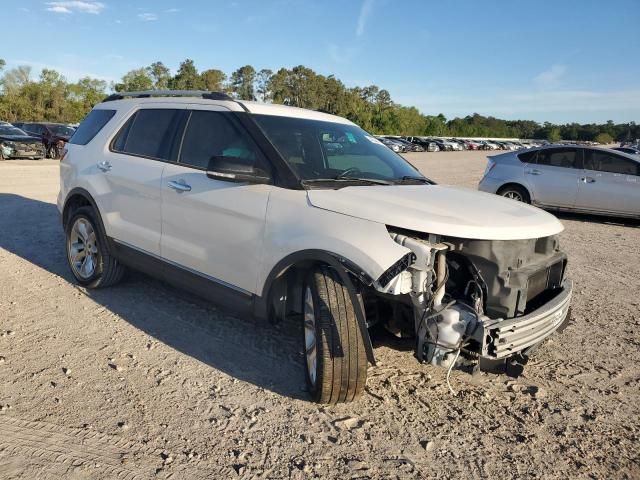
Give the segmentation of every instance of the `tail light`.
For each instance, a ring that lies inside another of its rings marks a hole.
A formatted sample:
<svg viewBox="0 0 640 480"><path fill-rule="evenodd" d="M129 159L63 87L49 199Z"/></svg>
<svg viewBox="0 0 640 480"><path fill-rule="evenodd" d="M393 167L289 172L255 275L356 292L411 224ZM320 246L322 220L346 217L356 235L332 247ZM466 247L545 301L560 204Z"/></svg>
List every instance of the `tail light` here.
<svg viewBox="0 0 640 480"><path fill-rule="evenodd" d="M483 176L483 177L487 176L492 169L496 166L496 162L492 161L494 160L489 159L485 170Z"/></svg>

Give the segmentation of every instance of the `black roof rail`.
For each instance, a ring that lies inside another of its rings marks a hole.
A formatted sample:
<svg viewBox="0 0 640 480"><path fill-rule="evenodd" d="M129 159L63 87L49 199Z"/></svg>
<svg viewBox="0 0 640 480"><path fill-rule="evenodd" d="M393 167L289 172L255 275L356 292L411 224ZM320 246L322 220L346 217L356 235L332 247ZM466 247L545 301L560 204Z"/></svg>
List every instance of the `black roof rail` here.
<svg viewBox="0 0 640 480"><path fill-rule="evenodd" d="M138 98L163 97L198 97L211 100L218 100L235 101L235 99L225 93L221 92L194 90L150 90L146 91L120 92L108 96L102 101L105 102L129 98Z"/></svg>

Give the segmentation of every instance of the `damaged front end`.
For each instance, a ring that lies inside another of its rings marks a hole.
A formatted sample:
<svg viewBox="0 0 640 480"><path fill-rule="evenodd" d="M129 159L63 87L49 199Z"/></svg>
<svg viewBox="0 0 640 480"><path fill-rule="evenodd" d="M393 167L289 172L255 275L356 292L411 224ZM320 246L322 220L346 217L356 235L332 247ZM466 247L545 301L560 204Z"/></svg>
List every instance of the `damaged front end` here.
<svg viewBox="0 0 640 480"><path fill-rule="evenodd" d="M475 240L428 234L389 227L389 234L395 242L407 248L410 252L378 278L369 294L363 297L369 324L382 322L389 331L399 336L414 336L416 340L415 354L419 361L448 368L458 365L471 365L478 370L519 375L532 349L553 333L562 329L568 321L572 287L571 280L565 279L566 255L559 250L558 235L535 239L517 240Z"/></svg>

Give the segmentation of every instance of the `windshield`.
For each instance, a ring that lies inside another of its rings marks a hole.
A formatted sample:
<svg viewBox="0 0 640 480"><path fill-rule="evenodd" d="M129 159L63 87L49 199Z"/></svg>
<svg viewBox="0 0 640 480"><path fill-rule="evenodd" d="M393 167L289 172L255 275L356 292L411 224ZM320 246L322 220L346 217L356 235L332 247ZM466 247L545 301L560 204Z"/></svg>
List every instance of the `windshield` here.
<svg viewBox="0 0 640 480"><path fill-rule="evenodd" d="M75 131L76 130L71 127L59 125L55 125L49 127L51 131L54 135L61 136L69 137L73 135Z"/></svg>
<svg viewBox="0 0 640 480"><path fill-rule="evenodd" d="M407 177L423 177L419 172L400 156L393 152L380 141L354 125L314 120L287 117L263 115L253 115L257 122L285 160L303 180L345 179L354 178L387 181L400 181Z"/></svg>
<svg viewBox="0 0 640 480"><path fill-rule="evenodd" d="M0 125L0 135L22 136L26 136L27 134L23 131L15 127L7 125Z"/></svg>

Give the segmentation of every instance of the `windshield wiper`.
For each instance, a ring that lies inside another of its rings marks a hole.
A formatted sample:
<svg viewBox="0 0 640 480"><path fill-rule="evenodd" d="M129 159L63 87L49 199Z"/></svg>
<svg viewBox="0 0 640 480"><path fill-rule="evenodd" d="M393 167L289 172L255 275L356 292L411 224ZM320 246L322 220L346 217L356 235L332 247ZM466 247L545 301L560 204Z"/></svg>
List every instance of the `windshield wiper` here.
<svg viewBox="0 0 640 480"><path fill-rule="evenodd" d="M359 177L343 176L338 175L338 176L331 178L322 178L306 179L302 180L303 184L311 183L332 182L349 183L347 182L360 183L364 183L376 185L391 185L392 182L385 180Z"/></svg>
<svg viewBox="0 0 640 480"><path fill-rule="evenodd" d="M429 179L425 177L415 176L404 176L398 180L397 183L401 184L403 183L418 182L431 185L435 184L434 182Z"/></svg>

